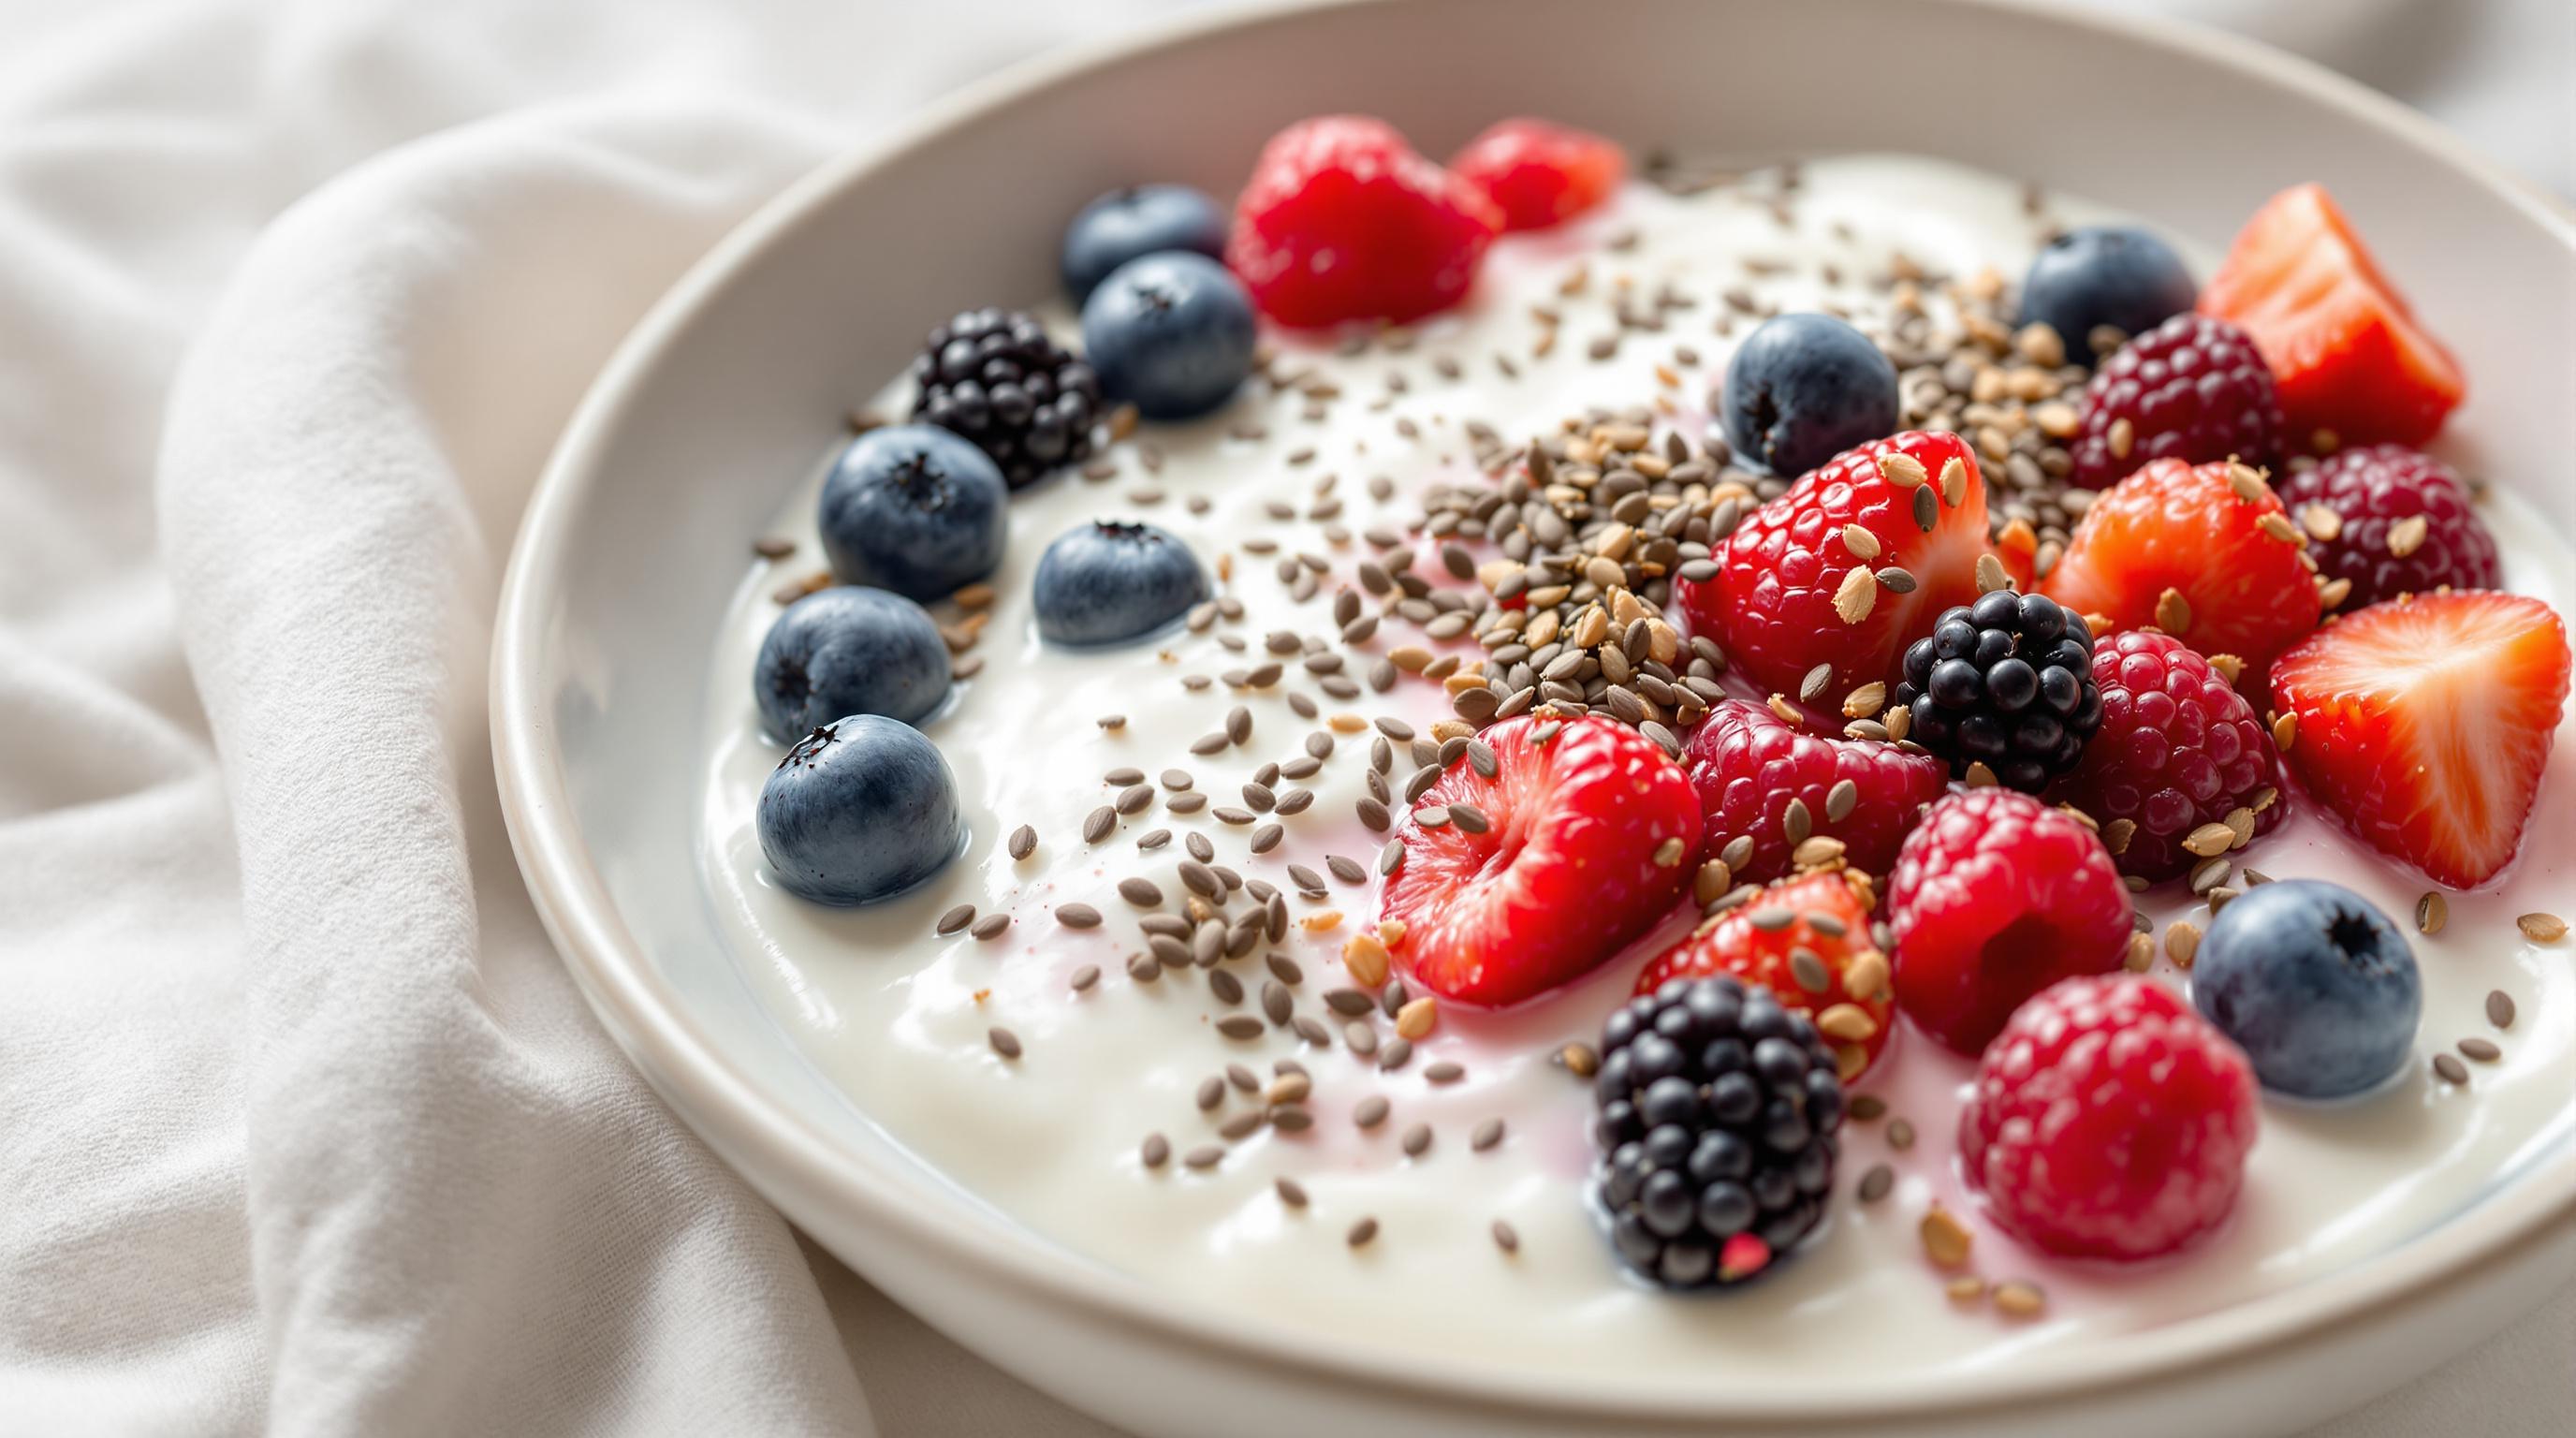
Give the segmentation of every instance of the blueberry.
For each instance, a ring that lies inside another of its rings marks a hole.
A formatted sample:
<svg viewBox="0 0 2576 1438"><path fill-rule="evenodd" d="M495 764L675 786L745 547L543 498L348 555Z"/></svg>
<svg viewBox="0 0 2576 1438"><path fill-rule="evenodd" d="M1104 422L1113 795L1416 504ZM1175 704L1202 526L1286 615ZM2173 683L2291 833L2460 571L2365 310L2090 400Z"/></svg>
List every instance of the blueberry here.
<svg viewBox="0 0 2576 1438"><path fill-rule="evenodd" d="M1145 524L1102 521L1075 527L1051 543L1039 561L1033 581L1033 599L1040 634L1047 640L1068 644L1106 644L1138 638L1171 623L1208 594L1207 582L1197 560L1180 540L1164 530Z"/></svg>
<svg viewBox="0 0 2576 1438"><path fill-rule="evenodd" d="M880 715L854 715L820 726L796 742L763 787L755 815L759 842L774 874L788 890L812 901L843 905L873 902L907 890L931 876L961 849L962 829L954 778L936 747L918 731Z"/></svg>
<svg viewBox="0 0 2576 1438"><path fill-rule="evenodd" d="M1213 199L1190 187L1173 184L1155 184L1114 190L1097 198L1080 211L1066 231L1060 255L1064 287L1077 303L1083 302L1110 273L1133 259L1165 251L1195 252L1213 259L1222 257L1227 231L1226 216Z"/></svg>
<svg viewBox="0 0 2576 1438"><path fill-rule="evenodd" d="M854 714L881 715L907 725L932 711L946 695L950 680L950 656L934 622L918 604L884 590L842 586L822 590L795 601L773 622L755 662L754 687L766 730L781 743L792 743L833 718Z"/></svg>
<svg viewBox="0 0 2576 1438"><path fill-rule="evenodd" d="M2049 242L2033 261L2023 285L2022 322L2048 324L2059 334L2068 355L2078 363L2091 363L2088 337L2096 327L2108 325L2128 337L2143 334L2171 316L2193 308L2197 288L2179 256L2154 234L2138 227L2098 226L2074 229Z"/></svg>
<svg viewBox="0 0 2576 1438"><path fill-rule="evenodd" d="M1739 456L1778 475L1794 476L1821 465L1846 449L1893 433L1898 423L1897 374L1889 358L1853 326L1823 314L1803 313L1778 316L1758 326L1729 359L1721 403L1726 439Z"/></svg>
<svg viewBox="0 0 2576 1438"><path fill-rule="evenodd" d="M1153 254L1121 266L1096 288L1081 312L1085 353L1107 397L1131 401L1145 418L1162 420L1194 417L1221 406L1250 374L1257 335L1253 306L1245 289L1221 264L1194 253Z"/></svg>
<svg viewBox="0 0 2576 1438"><path fill-rule="evenodd" d="M2422 992L2417 964L2403 935L2383 913L2350 890L2318 880L2288 880L2251 887L2219 910L2197 952L2190 983L2197 1009L2246 1051L2263 1086L2302 1097L2325 1098L2358 1093L2387 1079L2407 1062L2421 1016Z"/></svg>
<svg viewBox="0 0 2576 1438"><path fill-rule="evenodd" d="M819 505L820 533L835 575L847 583L879 586L921 601L941 597L992 572L1002 558L1007 530L1007 487L999 467L975 444L945 429L927 425L904 425L873 430L848 445L824 484Z"/></svg>

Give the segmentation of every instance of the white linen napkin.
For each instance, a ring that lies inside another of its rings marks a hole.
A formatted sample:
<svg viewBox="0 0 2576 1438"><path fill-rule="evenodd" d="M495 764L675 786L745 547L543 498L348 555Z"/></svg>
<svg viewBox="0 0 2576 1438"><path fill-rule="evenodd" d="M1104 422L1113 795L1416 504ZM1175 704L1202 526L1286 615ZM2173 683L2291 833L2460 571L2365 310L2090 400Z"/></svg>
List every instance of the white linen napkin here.
<svg viewBox="0 0 2576 1438"><path fill-rule="evenodd" d="M1155 0L939 6L856 0L0 0L0 1433L869 1433L966 1435L1105 1433L936 1338L792 1234L657 1104L588 1015L533 919L497 816L482 714L487 632L512 527L561 423L614 342L698 252L793 174L974 71L1155 7ZM2505 1370L2565 1374L2576 1301L2336 1431L2393 1434L2436 1412L2488 1433L2566 1432L2576 1399L2495 1380Z"/></svg>

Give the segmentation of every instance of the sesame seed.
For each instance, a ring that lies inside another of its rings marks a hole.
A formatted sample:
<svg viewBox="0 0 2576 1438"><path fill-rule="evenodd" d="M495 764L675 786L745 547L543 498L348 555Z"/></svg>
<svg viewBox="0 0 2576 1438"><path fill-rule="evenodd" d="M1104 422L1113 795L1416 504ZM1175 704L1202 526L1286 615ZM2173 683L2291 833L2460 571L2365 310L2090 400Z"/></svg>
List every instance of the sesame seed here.
<svg viewBox="0 0 2576 1438"><path fill-rule="evenodd" d="M2035 1285L2025 1281L2015 1280L1998 1284L1993 1291L1992 1300L1998 1311L2015 1318L2028 1318L2038 1316L2045 1308L2044 1293Z"/></svg>
<svg viewBox="0 0 2576 1438"><path fill-rule="evenodd" d="M2524 937L2535 943L2553 943L2565 937L2569 929L2568 922L2556 914L2544 912L2529 912L2516 917L2516 926Z"/></svg>
<svg viewBox="0 0 2576 1438"><path fill-rule="evenodd" d="M1974 1235L1955 1215L1935 1204L1919 1224L1919 1237L1927 1256L1937 1267L1956 1268L1965 1264L1969 1257Z"/></svg>
<svg viewBox="0 0 2576 1438"><path fill-rule="evenodd" d="M2438 935L2447 924L2448 905L2446 896L2440 890L2428 890L2419 897L2415 910L2416 924L2420 933L2427 936Z"/></svg>

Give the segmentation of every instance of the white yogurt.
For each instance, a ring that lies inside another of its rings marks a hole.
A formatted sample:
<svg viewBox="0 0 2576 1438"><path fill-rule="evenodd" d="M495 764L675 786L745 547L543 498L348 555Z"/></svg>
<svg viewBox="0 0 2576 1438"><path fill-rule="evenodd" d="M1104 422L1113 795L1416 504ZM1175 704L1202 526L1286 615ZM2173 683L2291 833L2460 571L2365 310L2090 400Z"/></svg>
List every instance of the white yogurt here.
<svg viewBox="0 0 2576 1438"><path fill-rule="evenodd" d="M1299 672L1266 693L1184 689L1181 678L1255 666L1271 631L1331 637L1330 601L1368 545L1333 546L1308 511L1327 475L1349 531L1408 527L1425 484L1474 476L1463 425L1482 419L1514 443L1590 405L1622 408L1665 393L1693 428L1730 341L1713 332L1722 290L1744 287L1787 310L1835 300L1867 315L1878 299L1861 281L1900 249L1936 271L2019 273L2039 239L2014 183L1922 158L1856 157L1808 164L1791 226L1774 219L1766 180L1685 200L1633 185L1610 210L1556 233L1501 241L1471 307L1422 327L1409 353L1349 356L1285 341L1282 369L1310 368L1345 392L1316 423L1297 394L1248 393L1216 418L1146 433L1167 459L1150 477L1124 445L1114 481L1063 476L1017 496L981 671L928 728L955 770L973 836L966 854L924 888L884 906L837 912L794 900L765 876L751 815L780 749L760 734L747 680L778 582L818 563L809 484L778 517L798 557L747 574L707 677L704 872L744 974L819 1068L922 1159L1030 1229L1178 1295L1389 1345L1556 1373L1741 1368L1791 1376L1846 1371L1855 1350L1892 1369L2008 1362L2032 1347L2086 1344L2225 1307L2354 1265L2456 1217L2576 1125L2576 959L2520 940L2513 914L2570 908L2576 781L2563 738L2520 864L2497 893L2454 897L2445 934L2416 941L2428 995L2416 1062L2395 1090L2340 1108L2267 1101L2244 1197L2228 1229L2182 1258L2124 1273L2051 1264L1980 1228L1973 1271L2041 1282L2051 1306L2035 1323L1952 1308L1914 1235L1929 1202L1972 1212L1950 1160L1963 1062L1904 1032L1865 1084L1917 1130L1911 1152L1890 1149L1887 1120L1848 1126L1832 1221L1821 1238L1766 1283L1714 1299L1673 1299L1627 1281L1584 1210L1589 1088L1548 1061L1563 1041L1593 1037L1653 944L1643 944L1573 989L1499 1016L1451 1010L1401 1073L1283 1034L1229 1042L1211 1024L1225 1012L1200 971L1132 983L1122 961L1143 945L1115 882L1142 873L1178 899L1179 835L1206 833L1223 863L1287 889L1297 919L1337 909L1343 927L1276 945L1305 968L1297 1009L1341 1028L1321 1004L1350 925L1374 916L1374 884L1299 901L1285 868L1343 854L1373 869L1379 841L1356 822L1367 736L1342 736L1280 849L1252 858L1245 829L1152 806L1094 847L1079 836L1112 768L1185 769L1222 806L1262 762L1291 760L1317 724L1290 712L1288 689L1314 694L1323 713L1401 714L1423 729L1448 711L1431 683L1337 703ZM1188 539L1246 607L1243 621L1118 654L1050 652L1033 635L1027 579L1046 541L1078 522L1143 517ZM2305 810L2243 855L2275 878L2322 875L2357 888L2404 923L2422 886ZM1313 1073L1312 1131L1257 1133L1204 1173L1178 1161L1253 1102L1242 1093L1202 1115L1193 1091L1232 1061L1267 1076L1284 1056ZM2534 515L2500 495L2486 515L2504 550L2507 585L2569 611L2576 555ZM1611 361L1587 358L1623 278L1648 297L1667 281L1697 301L1660 334L1628 333ZM1332 561L1319 596L1297 605L1247 535ZM2430 1054L2480 1032L2506 1050L2462 1091L2427 1077ZM933 937L935 917L959 902L1015 918L1002 940ZM1186 752L1239 702L1256 716L1250 742L1205 759ZM1889 1198L1863 1207L1851 1184L1882 1159L1901 1175ZM1059 927L1050 909L1079 899L1109 916L1089 933ZM2500 1035L2481 1016L2489 989L2513 995L2520 1017ZM1553 353L1533 357L1538 303L1565 315ZM1363 1133L1350 1111L1377 1093L1392 1098L1392 1118ZM1686 344L1702 359L1673 390L1655 375ZM1138 1156L1149 1131L1168 1135L1174 1160L1150 1172ZM1015 864L1002 845L1025 822L1041 836L1035 855ZM1499 1116L1508 1136L1490 1152L1470 1152L1470 1130ZM1442 1058L1464 1064L1465 1080L1435 1088L1423 1071ZM1433 1126L1433 1147L1408 1160L1400 1139L1417 1122ZM1352 1251L1344 1232L1364 1215L1380 1223L1374 1244ZM987 1044L999 1024L1026 1045L1014 1063ZM1292 1176L1312 1202L1291 1210L1272 1184ZM1409 386L1389 410L1370 407L1398 370ZM2159 923L2194 906L2161 894L2148 902ZM1391 620L1369 649L1421 640ZM2053 202L2052 219L2095 220L2104 213ZM1516 1256L1490 1236L1497 1218L1518 1230ZM1104 977L1079 995L1068 979L1087 963ZM1134 841L1159 827L1176 841L1147 854ZM1590 267L1582 295L1559 293L1577 263ZM1257 992L1259 957L1228 963ZM1276 521L1263 506L1285 497L1301 517ZM1267 426L1266 441L1228 437L1245 422Z"/></svg>

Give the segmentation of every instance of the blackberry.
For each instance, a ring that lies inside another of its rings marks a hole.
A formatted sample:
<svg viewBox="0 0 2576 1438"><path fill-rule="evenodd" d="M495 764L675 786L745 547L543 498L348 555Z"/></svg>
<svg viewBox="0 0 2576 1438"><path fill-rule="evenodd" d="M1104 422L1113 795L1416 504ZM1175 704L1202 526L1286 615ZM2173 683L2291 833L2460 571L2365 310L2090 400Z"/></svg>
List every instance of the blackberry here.
<svg viewBox="0 0 2576 1438"><path fill-rule="evenodd" d="M2052 778L2074 768L2103 719L2102 697L2092 673L2092 639L2082 619L2046 597L1997 590L1943 612L1931 635L1909 646L1894 702L1910 711L1909 739L1948 761L1957 777L1982 762L2004 786L2035 794Z"/></svg>
<svg viewBox="0 0 2576 1438"><path fill-rule="evenodd" d="M1101 391L1092 369L1053 341L1038 321L1023 312L987 308L961 313L930 332L911 369L918 391L912 415L965 437L995 460L1011 489L1024 487L1058 466L1080 463L1093 453L1093 428L1101 413Z"/></svg>
<svg viewBox="0 0 2576 1438"><path fill-rule="evenodd" d="M1604 1026L1594 1139L1603 1155L1592 1181L1620 1258L1642 1276L1670 1290L1728 1286L1749 1281L1817 1228L1834 1174L1844 1102L1834 1054L1805 1016L1792 1014L1768 991L1722 976L1674 980L1614 1011Z"/></svg>

